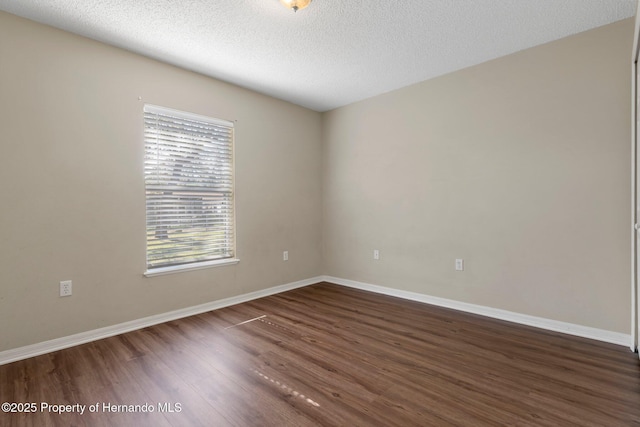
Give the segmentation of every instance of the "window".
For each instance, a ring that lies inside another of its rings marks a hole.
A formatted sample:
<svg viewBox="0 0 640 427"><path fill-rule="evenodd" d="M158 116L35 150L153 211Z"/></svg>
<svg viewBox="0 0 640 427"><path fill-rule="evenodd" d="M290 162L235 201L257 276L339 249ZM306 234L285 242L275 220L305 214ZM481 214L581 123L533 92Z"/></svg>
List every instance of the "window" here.
<svg viewBox="0 0 640 427"><path fill-rule="evenodd" d="M233 153L233 123L150 105L144 105L144 118L146 217L147 269L145 275L149 276L181 270L236 262L235 255Z"/></svg>

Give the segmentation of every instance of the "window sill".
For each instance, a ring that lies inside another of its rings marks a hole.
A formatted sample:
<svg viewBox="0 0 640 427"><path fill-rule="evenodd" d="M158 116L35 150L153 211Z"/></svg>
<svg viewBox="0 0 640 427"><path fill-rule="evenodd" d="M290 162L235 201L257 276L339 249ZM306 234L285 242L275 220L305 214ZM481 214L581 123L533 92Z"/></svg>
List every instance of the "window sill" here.
<svg viewBox="0 0 640 427"><path fill-rule="evenodd" d="M151 269L144 272L144 277L152 277L183 272L229 265L236 265L240 260L236 258L228 258L226 259L216 260L184 265L164 267Z"/></svg>

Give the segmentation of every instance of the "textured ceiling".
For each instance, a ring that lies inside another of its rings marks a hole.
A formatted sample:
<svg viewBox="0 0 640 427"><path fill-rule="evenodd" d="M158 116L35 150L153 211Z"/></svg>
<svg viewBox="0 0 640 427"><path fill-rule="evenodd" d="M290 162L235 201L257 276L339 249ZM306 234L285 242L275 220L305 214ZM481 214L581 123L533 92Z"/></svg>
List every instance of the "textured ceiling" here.
<svg viewBox="0 0 640 427"><path fill-rule="evenodd" d="M406 0L402 1L374 0L314 0L309 7L296 13L286 9L275 0L0 0L0 9L18 15L192 70L319 111L325 111L527 48L635 15L636 0Z"/></svg>

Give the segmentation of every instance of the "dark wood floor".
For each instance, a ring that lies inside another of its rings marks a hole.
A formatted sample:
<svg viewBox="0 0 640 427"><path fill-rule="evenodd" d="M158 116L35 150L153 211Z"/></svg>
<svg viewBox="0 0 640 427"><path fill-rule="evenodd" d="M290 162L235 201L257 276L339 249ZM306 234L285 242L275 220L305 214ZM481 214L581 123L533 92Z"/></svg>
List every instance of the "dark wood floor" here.
<svg viewBox="0 0 640 427"><path fill-rule="evenodd" d="M0 413L0 426L229 426L412 426L480 426L484 425L611 426L640 425L640 364L636 356L626 348L531 328L324 283L156 326L0 367L0 401L38 404L38 412L23 414ZM41 404L87 404L84 415L41 412ZM152 405L154 412L106 412L104 405ZM88 412L91 404L98 404L98 412Z"/></svg>

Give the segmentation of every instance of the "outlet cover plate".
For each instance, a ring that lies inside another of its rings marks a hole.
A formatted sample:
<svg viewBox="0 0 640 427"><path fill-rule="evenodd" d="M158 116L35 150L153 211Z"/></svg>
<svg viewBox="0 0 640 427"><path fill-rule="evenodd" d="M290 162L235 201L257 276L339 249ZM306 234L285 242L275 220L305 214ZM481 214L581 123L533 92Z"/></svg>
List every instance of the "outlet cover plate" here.
<svg viewBox="0 0 640 427"><path fill-rule="evenodd" d="M72 296L72 283L71 279L66 281L61 281L60 284L60 297Z"/></svg>

